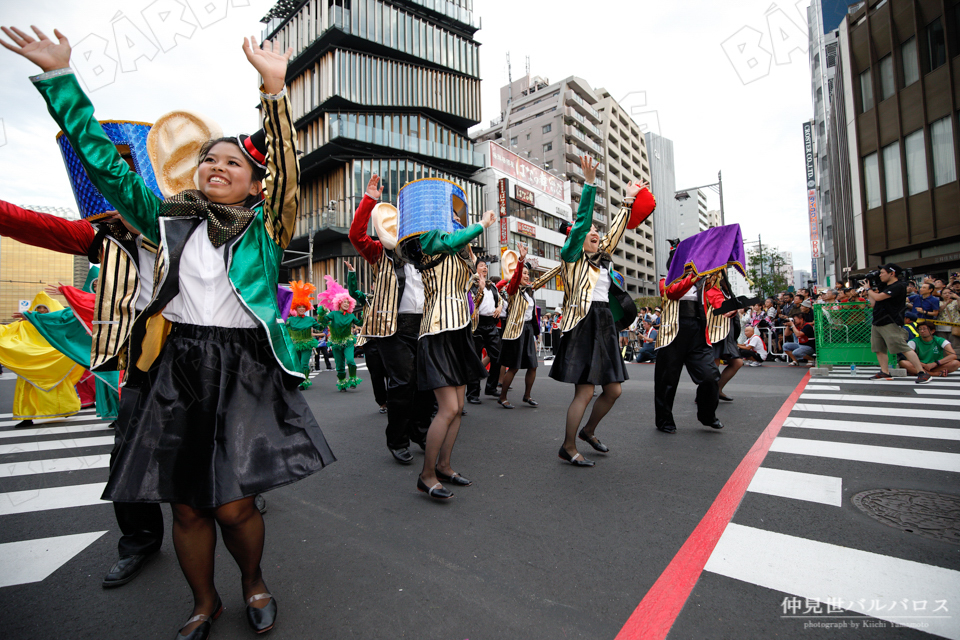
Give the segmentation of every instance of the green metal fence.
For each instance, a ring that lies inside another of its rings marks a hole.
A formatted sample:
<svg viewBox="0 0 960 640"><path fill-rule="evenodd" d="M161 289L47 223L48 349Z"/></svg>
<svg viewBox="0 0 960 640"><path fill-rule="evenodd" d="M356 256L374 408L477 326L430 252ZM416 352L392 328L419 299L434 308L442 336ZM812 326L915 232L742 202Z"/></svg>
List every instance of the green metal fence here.
<svg viewBox="0 0 960 640"><path fill-rule="evenodd" d="M872 309L867 303L857 302L856 303L818 304L814 306L814 318L817 360L818 366L831 365L837 366L862 365L876 365L877 359L871 348ZM889 355L890 366L897 366L896 355Z"/></svg>

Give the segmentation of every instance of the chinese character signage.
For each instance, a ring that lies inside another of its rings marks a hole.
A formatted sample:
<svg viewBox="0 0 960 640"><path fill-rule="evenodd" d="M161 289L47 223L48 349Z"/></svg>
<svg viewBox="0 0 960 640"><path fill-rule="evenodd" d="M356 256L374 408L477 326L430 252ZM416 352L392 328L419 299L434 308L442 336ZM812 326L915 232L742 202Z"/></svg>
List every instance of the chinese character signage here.
<svg viewBox="0 0 960 640"><path fill-rule="evenodd" d="M517 221L517 232L524 235L536 238L536 229L534 225L529 224Z"/></svg>
<svg viewBox="0 0 960 640"><path fill-rule="evenodd" d="M514 189L515 193L515 199L521 202L531 205L535 205L535 195L533 192L518 185L515 185Z"/></svg>
<svg viewBox="0 0 960 640"><path fill-rule="evenodd" d="M508 224L507 217L508 209L507 205L508 197L509 183L508 179L504 178L498 181L498 192L497 197L500 233L499 242L502 248L508 247Z"/></svg>
<svg viewBox="0 0 960 640"><path fill-rule="evenodd" d="M813 125L810 121L803 124L806 171L806 183L808 195L808 212L810 228L811 254L813 258L820 258L820 245L818 221L816 195L816 181L815 158L813 144Z"/></svg>
<svg viewBox="0 0 960 640"><path fill-rule="evenodd" d="M564 182L559 178L547 172L517 155L498 145L491 142L490 147L490 163L492 167L507 174L516 179L539 189L551 196L562 201L564 200Z"/></svg>

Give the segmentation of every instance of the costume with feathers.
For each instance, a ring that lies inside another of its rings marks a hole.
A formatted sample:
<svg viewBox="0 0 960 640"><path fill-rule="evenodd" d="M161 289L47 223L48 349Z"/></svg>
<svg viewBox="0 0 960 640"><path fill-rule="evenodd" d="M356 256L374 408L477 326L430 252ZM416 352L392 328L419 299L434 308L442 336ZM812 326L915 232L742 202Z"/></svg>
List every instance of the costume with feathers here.
<svg viewBox="0 0 960 640"><path fill-rule="evenodd" d="M327 310L321 306L316 317L297 315L297 308L301 306L305 307L309 310L314 310L312 296L316 289L314 285L300 281L290 282L293 297L290 304L290 314L286 321L286 325L301 369L306 379L299 385L301 389L309 388L312 384L309 378L310 366L310 357L314 349L319 346L319 342L312 334L313 330L323 330L322 322Z"/></svg>
<svg viewBox="0 0 960 640"><path fill-rule="evenodd" d="M356 366L354 358L354 347L356 340L352 330L353 325L362 326L362 314L353 314L357 300L343 287L336 282L332 276L328 275L324 277L327 283L326 290L317 295L319 303L329 311L323 319L323 325L329 328L330 333L328 344L333 352L338 379L337 386L340 392L355 387L363 381L356 376ZM350 302L347 312L340 310L340 304L345 301ZM355 291L356 274L350 273L350 283Z"/></svg>

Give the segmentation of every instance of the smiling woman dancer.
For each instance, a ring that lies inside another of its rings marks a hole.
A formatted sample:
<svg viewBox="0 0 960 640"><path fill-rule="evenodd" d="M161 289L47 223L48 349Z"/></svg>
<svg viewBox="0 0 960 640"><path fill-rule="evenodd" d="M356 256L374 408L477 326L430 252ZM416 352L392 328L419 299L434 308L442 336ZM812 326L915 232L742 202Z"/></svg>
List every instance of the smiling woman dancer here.
<svg viewBox="0 0 960 640"><path fill-rule="evenodd" d="M618 334L609 300L618 284L611 276L611 255L629 224L635 226L633 205L639 193L643 192L644 218L653 211L653 198L644 184L632 183L627 187L621 208L611 222L609 232L603 239L592 222L597 164L588 156L582 156L581 161L585 183L575 223L561 251L564 298L562 332L559 349L549 375L559 381L575 384L575 394L567 413L564 443L558 453L560 458L576 466L594 466L594 462L583 457L576 449L577 436L601 453L610 450L594 436L598 424L611 408L621 393L621 383L628 378L618 344ZM602 386L602 393L596 400L589 419L578 435L577 430L593 394L595 385Z"/></svg>
<svg viewBox="0 0 960 640"><path fill-rule="evenodd" d="M525 261L527 254L527 248L525 244L520 249L518 263L513 275L504 289L509 297L509 311L501 344L501 352L497 364L506 368L498 403L505 409L515 408L507 399L510 387L519 369L526 369L525 386L522 402L535 407L540 404L531 397L532 389L536 379L538 365L536 341L539 330L539 320L536 316L536 306L533 296L533 291L546 282L535 285L530 282L530 267Z"/></svg>
<svg viewBox="0 0 960 640"><path fill-rule="evenodd" d="M208 637L212 622L224 609L214 583L214 561L218 523L226 546L239 566L248 622L258 634L273 628L278 606L263 582L260 565L264 542L264 523L254 504L255 494L304 478L335 460L297 385L302 381L289 337L282 324L276 296L279 262L292 234L298 210L298 171L294 132L283 82L291 49L283 54L270 43L243 42L244 54L263 79L260 98L265 120L267 151L265 159L235 138L212 140L204 146L199 159L198 190L188 190L161 202L127 166L94 117L92 107L69 68L70 45L57 30L57 45L35 28L37 39L17 29L2 29L15 44L0 43L38 65L44 73L33 78L51 113L76 150L92 182L128 222L164 249L161 284L134 327L130 363L150 379L132 410L139 423L120 447L103 498L121 502L170 502L174 516L173 537L179 563L194 595L194 612L176 637L194 640Z"/></svg>

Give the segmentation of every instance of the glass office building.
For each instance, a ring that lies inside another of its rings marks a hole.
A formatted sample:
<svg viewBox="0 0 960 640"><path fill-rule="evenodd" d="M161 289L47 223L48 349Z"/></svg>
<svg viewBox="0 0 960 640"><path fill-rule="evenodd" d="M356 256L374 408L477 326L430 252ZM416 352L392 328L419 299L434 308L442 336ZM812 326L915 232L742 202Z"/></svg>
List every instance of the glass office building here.
<svg viewBox="0 0 960 640"><path fill-rule="evenodd" d="M287 80L301 156L302 215L290 250L307 251L309 235L314 239L311 281L318 284L326 273L344 281L341 257L355 256L346 234L370 176L376 172L386 184L382 200L396 203L397 192L406 182L425 177L445 178L463 186L473 220L478 220L483 208L480 186L468 178L483 165L466 131L480 119L479 44L473 39L476 31L471 0L281 0L264 18L264 36L293 49ZM371 271L358 264L362 288L369 289ZM304 268L291 269L290 277L304 278Z"/></svg>

